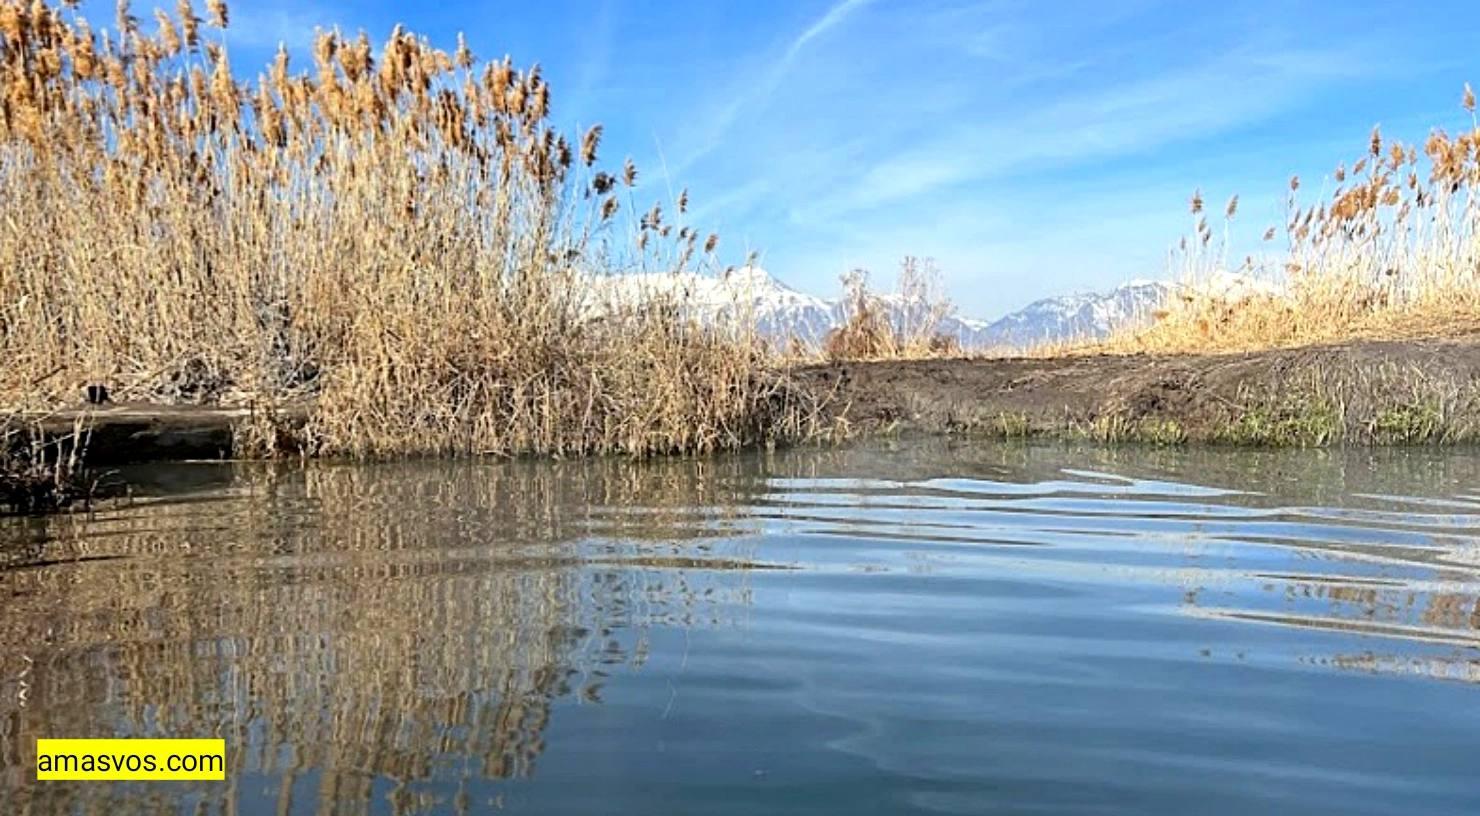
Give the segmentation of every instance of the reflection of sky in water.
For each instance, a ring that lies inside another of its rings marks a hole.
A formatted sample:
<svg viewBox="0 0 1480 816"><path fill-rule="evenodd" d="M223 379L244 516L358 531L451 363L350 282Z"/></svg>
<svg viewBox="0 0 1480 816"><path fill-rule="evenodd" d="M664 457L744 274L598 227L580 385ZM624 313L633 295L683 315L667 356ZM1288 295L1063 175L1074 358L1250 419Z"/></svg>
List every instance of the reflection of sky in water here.
<svg viewBox="0 0 1480 816"><path fill-rule="evenodd" d="M1473 703L1480 675L1479 458L1466 451L1259 452L966 445L933 440L683 461L158 468L139 472L140 498L93 516L0 522L0 799L35 812L302 813L677 812L1084 810L1191 812L1464 812L1480 804L1468 762L1480 717ZM224 735L235 767L224 787L27 785L36 736Z"/></svg>

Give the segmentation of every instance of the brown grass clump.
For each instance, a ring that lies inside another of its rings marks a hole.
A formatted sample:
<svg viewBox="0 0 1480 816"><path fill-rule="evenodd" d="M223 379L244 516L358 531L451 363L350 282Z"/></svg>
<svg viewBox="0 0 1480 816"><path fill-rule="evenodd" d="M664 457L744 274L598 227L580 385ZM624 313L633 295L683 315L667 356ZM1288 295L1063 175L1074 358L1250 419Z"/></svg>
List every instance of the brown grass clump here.
<svg viewBox="0 0 1480 816"><path fill-rule="evenodd" d="M1421 147L1386 140L1378 128L1371 131L1364 156L1333 171L1332 188L1318 203L1301 205L1299 177L1290 179L1283 232L1287 245L1262 263L1249 256L1239 265L1229 263L1227 245L1228 226L1237 212L1237 196L1226 206L1223 236L1216 240L1199 192L1192 197L1193 235L1184 239L1172 257L1187 285L1162 306L1150 327L1127 327L1105 345L1120 351L1191 352L1249 350L1369 337L1399 338L1480 332L1480 123L1475 118L1473 93L1467 84L1462 101L1470 122L1457 136L1436 129ZM1261 286L1229 285L1231 271ZM1273 242L1282 229L1273 227L1264 232L1264 241Z"/></svg>
<svg viewBox="0 0 1480 816"><path fill-rule="evenodd" d="M822 354L828 360L893 359L955 356L961 353L960 339L941 333L941 325L954 309L942 291L939 272L933 261L909 256L902 260L896 294L887 297L876 294L869 288L867 270L855 269L842 277L845 315L843 324L827 334L823 341Z"/></svg>
<svg viewBox="0 0 1480 816"><path fill-rule="evenodd" d="M670 221L658 204L642 219L636 240L613 225L638 176L629 158L615 175L598 167L599 125L572 139L547 124L552 95L537 66L520 71L508 59L479 65L464 41L452 55L397 27L378 52L367 37L319 33L308 72L292 73L285 50L254 83L238 81L216 32L230 21L225 2L210 0L203 19L183 0L174 16L159 12L151 35L121 2L116 30L100 35L74 12L42 2L0 0L0 360L0 404L42 395L61 401L80 382L108 382L121 398L272 405L308 398L316 405L305 429L310 450L324 454L653 452L720 448L799 435L811 414L741 332L708 329L654 309L606 309L598 322L587 302L599 271L654 257L676 270L703 259L718 241Z"/></svg>
<svg viewBox="0 0 1480 816"><path fill-rule="evenodd" d="M826 357L833 360L850 359L871 359L894 356L897 348L893 328L885 305L869 290L866 270L854 269L842 277L846 318L844 323L827 334L823 342L823 351Z"/></svg>

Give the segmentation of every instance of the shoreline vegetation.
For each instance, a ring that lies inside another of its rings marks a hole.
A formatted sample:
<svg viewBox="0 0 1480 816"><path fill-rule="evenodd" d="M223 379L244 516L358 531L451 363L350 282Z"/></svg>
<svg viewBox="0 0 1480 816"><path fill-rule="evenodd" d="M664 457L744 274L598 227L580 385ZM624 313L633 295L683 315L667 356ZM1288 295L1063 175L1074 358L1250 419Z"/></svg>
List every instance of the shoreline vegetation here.
<svg viewBox="0 0 1480 816"><path fill-rule="evenodd" d="M1262 238L1267 251L1233 262L1229 237L1240 206L1236 194L1222 208L1222 238L1217 238L1202 191L1194 191L1188 203L1194 229L1172 252L1169 265L1185 286L1151 315L1150 325L1124 326L1101 346L1110 353L1204 353L1252 351L1348 341L1480 334L1480 126L1474 90L1466 83L1458 101L1468 123L1457 136L1435 128L1421 146L1388 139L1374 126L1362 155L1334 169L1317 201L1302 204L1302 180L1296 175L1288 181L1284 223L1265 227ZM1228 280L1248 282L1239 292L1229 291Z"/></svg>
<svg viewBox="0 0 1480 816"><path fill-rule="evenodd" d="M113 30L99 35L68 7L0 1L0 195L6 203L0 245L0 404L73 402L82 383L105 382L118 401L251 405L258 426L243 428L243 450L270 456L286 443L310 455L368 457L410 454L657 454L713 450L807 438L817 408L774 369L753 334L734 326L703 326L678 297L600 303L599 277L636 268L675 271L714 263L719 239L683 223L688 196L639 206L638 170L630 159L610 168L600 163L601 126L567 136L550 125L551 91L538 68L477 59L464 41L450 54L399 28L378 50L368 38L320 32L308 71L294 72L285 49L254 83L235 78L221 34L230 20L224 1L210 0L201 19L187 0L145 24L121 2ZM303 401L313 408L293 441L270 421L281 407Z"/></svg>
<svg viewBox="0 0 1480 816"><path fill-rule="evenodd" d="M1220 237L1201 193L1192 195L1193 232L1171 256L1183 286L1142 323L1122 327L1104 341L1036 349L1016 359L972 357L934 329L951 310L931 262L907 258L896 297L914 305L902 320L888 318L862 272L843 279L849 319L815 350L762 338L743 309L715 322L674 290L617 298L602 281L631 272L722 274L718 237L687 224L688 194L645 200L633 161L602 161L600 125L565 134L551 124L552 91L537 67L477 59L461 37L451 53L397 27L385 42L321 31L302 70L284 51L252 82L234 75L223 35L231 14L222 0L139 18L123 2L109 31L93 30L70 3L0 1L0 405L6 486L75 483L75 457L41 454L30 420L65 409L41 437L63 439L67 422L118 421L76 407L82 385L103 382L118 403L230 420L230 455L380 458L410 455L666 455L793 443L898 427L1010 437L1072 434L1104 441L1306 444L1475 441L1480 417L1474 349L1480 348L1480 126L1468 85L1460 102L1471 124L1455 137L1438 130L1421 146L1388 141L1375 129L1361 158L1336 170L1321 200L1302 205L1299 178L1289 184L1286 222L1264 233L1269 251L1231 261L1237 196L1223 206ZM1233 294L1218 284L1231 276L1259 283ZM1429 354L1431 337L1468 337ZM1283 366L1279 378L1256 375L1261 365Z"/></svg>

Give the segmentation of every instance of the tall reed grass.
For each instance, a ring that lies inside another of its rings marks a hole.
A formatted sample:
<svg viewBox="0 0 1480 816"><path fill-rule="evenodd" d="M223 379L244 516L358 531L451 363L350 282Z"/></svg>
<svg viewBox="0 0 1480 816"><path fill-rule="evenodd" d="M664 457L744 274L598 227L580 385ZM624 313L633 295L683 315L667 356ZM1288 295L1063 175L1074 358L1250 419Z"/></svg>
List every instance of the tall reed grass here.
<svg viewBox="0 0 1480 816"><path fill-rule="evenodd" d="M599 161L601 126L568 137L550 125L551 90L537 66L520 70L508 60L479 62L462 39L451 54L398 27L378 50L366 35L317 34L308 71L293 72L286 50L251 83L235 77L222 33L230 16L223 0L209 0L203 19L187 0L145 22L121 1L111 30L95 31L70 2L0 0L0 360L0 404L44 394L60 401L84 381L108 381L117 396L166 401L254 403L266 409L311 397L313 407L303 442L325 454L659 452L714 449L802 435L814 414L743 328L715 329L682 318L681 303L592 310L593 275L658 258L675 270L712 260L719 239L681 223L688 197L652 205L635 225L618 213L637 211L634 163L604 169Z"/></svg>
<svg viewBox="0 0 1480 816"><path fill-rule="evenodd" d="M1106 344L1113 350L1175 352L1250 350L1369 337L1400 337L1480 332L1480 129L1474 92L1467 84L1460 100L1468 120L1457 136L1435 129L1422 146L1388 140L1374 127L1362 156L1335 169L1316 202L1301 203L1302 180L1292 176L1287 189L1285 224L1265 230L1263 238L1270 251L1235 262L1229 256L1229 235L1240 204L1235 195L1222 210L1223 230L1209 223L1209 206L1199 191L1189 200L1194 229L1172 254L1172 267L1187 284L1169 298L1149 326L1125 327Z"/></svg>

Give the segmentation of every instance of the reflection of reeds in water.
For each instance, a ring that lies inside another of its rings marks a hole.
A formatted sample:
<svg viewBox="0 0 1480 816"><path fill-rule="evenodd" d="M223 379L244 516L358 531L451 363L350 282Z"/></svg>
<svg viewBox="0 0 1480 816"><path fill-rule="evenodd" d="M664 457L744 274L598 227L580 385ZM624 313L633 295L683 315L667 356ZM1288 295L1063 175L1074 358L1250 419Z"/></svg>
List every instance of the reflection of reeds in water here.
<svg viewBox="0 0 1480 816"><path fill-rule="evenodd" d="M1306 647L1325 633L1288 629L1304 660L1322 665L1429 666L1425 674L1469 679L1460 652L1447 664L1448 643L1480 641L1476 560L1446 520L1475 511L1473 498L1421 505L1354 496L1401 491L1429 495L1480 482L1480 461L1429 451L1258 452L966 444L934 439L706 460L450 463L244 467L206 494L150 500L97 515L0 521L0 538L12 554L0 571L0 794L17 812L170 811L155 790L25 786L36 736L132 734L224 735L234 747L228 785L201 789L211 811L262 793L288 813L379 810L389 784L396 813L449 809L425 791L447 792L464 780L509 778L532 773L564 703L599 699L663 644L656 630L727 625L750 598L755 539L778 529L795 538L786 558L806 549L805 532L844 530L858 540L895 532L898 547L854 555L884 569L912 569L899 552L960 556L936 562L968 579L1000 565L1016 580L1132 581L1153 599L1183 597L1187 614L1257 613L1226 626L1337 624L1340 647ZM1083 471L1270 493L1173 492ZM1269 510L1285 528L1250 536L1244 511ZM1342 507L1390 515L1370 518L1321 512ZM1042 544L1003 555L1003 543ZM1419 644L1411 630L1443 635Z"/></svg>
<svg viewBox="0 0 1480 816"><path fill-rule="evenodd" d="M1248 619L1321 629L1359 632L1480 648L1480 595L1475 592L1422 591L1399 585L1383 588L1353 584L1336 584L1298 578L1270 578L1280 582L1281 612L1231 612L1227 614Z"/></svg>
<svg viewBox="0 0 1480 816"><path fill-rule="evenodd" d="M1480 458L1424 449L1242 450L1196 447L983 444L930 438L831 451L804 475L871 480L883 473L905 483L836 487L856 502L872 493L884 501L912 490L918 499L951 501L952 528L925 529L930 517L915 503L912 516L901 524L868 524L856 514L829 515L830 530L847 529L872 538L892 534L905 543L947 539L990 546L1009 540L1053 545L1054 535L1076 534L1084 547L1105 546L1113 554L1125 528L1104 521L1159 513L1177 526L1163 527L1146 549L1155 554L1131 578L1179 587L1184 612L1245 623L1370 636L1372 651L1361 659L1325 654L1301 658L1317 665L1480 681L1474 649L1480 646L1480 538L1473 534L1480 498L1462 492L1480 481ZM972 530L970 510L1013 511L1017 485L1055 483L1055 495L1074 497L1080 512L1029 510L1030 518L1051 518L1052 533L1005 534L1002 530ZM1194 485L1238 492L1185 495L1166 495L1168 485ZM906 484L947 476L957 483L933 488ZM1248 508L1255 516L1218 516L1220 509ZM1450 498L1415 500L1402 495L1438 495L1458 489ZM1454 646L1451 658L1428 653ZM1144 489L1125 479L1153 480Z"/></svg>
<svg viewBox="0 0 1480 816"><path fill-rule="evenodd" d="M567 697L596 702L612 671L644 662L650 626L715 626L748 597L743 558L705 545L705 535L734 522L723 510L727 466L693 461L638 469L597 462L557 466L402 465L379 468L322 467L246 470L226 500L143 504L87 519L68 517L37 521L48 531L29 553L38 562L84 557L76 563L0 571L0 771L0 791L25 813L141 801L138 794L106 787L26 786L39 736L224 736L231 766L228 785L203 788L200 795L226 808L257 775L277 778L287 799L304 793L292 780L311 771L319 775L319 812L368 812L375 780L396 782L398 812L416 810L415 782L448 774L500 779L528 775L541 752L554 701ZM683 570L698 561L725 569Z"/></svg>
<svg viewBox="0 0 1480 816"><path fill-rule="evenodd" d="M1374 674L1392 674L1420 676L1432 679L1457 681L1480 684L1480 659L1470 654L1458 654L1447 657L1434 657L1420 658L1385 655L1368 652L1363 654L1340 655L1328 658L1313 658L1307 661L1311 664Z"/></svg>
<svg viewBox="0 0 1480 816"><path fill-rule="evenodd" d="M1263 592L1244 595L1237 608L1220 608L1227 598L1204 599L1201 589L1187 590L1182 601L1189 608L1221 619L1368 636L1373 646L1362 654L1306 655L1300 662L1339 669L1427 676L1434 679L1480 682L1480 662L1473 653L1480 645L1480 595L1473 577L1455 573L1453 590L1398 579L1378 581L1332 575L1269 575L1252 576ZM1414 654L1411 645L1452 646L1456 651L1451 655ZM1186 580L1197 581L1201 573L1191 571Z"/></svg>

